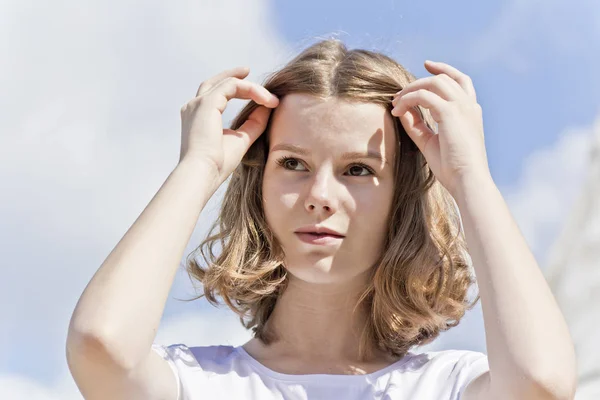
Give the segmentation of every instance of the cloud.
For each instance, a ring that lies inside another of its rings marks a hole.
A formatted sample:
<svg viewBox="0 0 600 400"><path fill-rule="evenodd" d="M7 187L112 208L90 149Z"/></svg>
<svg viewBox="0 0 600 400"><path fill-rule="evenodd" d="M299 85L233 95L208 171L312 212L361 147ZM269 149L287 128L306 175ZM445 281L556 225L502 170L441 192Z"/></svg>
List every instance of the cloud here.
<svg viewBox="0 0 600 400"><path fill-rule="evenodd" d="M266 1L232 1L225 3L192 0L169 4L161 2L107 1L82 2L57 1L47 5L29 0L0 3L0 73L2 117L0 124L0 177L3 183L0 238L4 244L0 288L0 314L4 323L0 336L2 398L70 398L61 391L63 375L72 381L65 366L64 343L70 316L80 294L99 266L151 199L179 159L180 127L180 107L193 98L201 82L221 71L239 65L251 66L250 81L261 82L265 75L288 58L292 51L273 28L271 12ZM199 236L213 219L212 209L219 199L217 194L200 218L194 236ZM244 102L233 100L224 115L227 124Z"/></svg>
<svg viewBox="0 0 600 400"><path fill-rule="evenodd" d="M584 0L575 0L567 3L559 0L512 0L504 3L499 12L497 17L477 38L472 44L469 52L472 64L503 64L514 72L526 72L532 68L538 51L542 49L556 57L580 56L591 51L597 51L600 44L600 3Z"/></svg>
<svg viewBox="0 0 600 400"><path fill-rule="evenodd" d="M243 344L251 338L251 332L244 328L235 314L227 309L213 309L199 313L190 312L177 315L161 323L155 342L166 345L177 343L183 343L189 346L228 345L238 346Z"/></svg>
<svg viewBox="0 0 600 400"><path fill-rule="evenodd" d="M162 322L154 342L167 345L175 343L185 343L192 346L224 344L239 345L250 339L250 334L239 322L233 313L217 309L195 313L185 313L167 319ZM48 386L30 377L13 374L0 376L0 399L21 400L79 400L83 399L75 383L66 366L66 362L60 365L61 370L58 379Z"/></svg>
<svg viewBox="0 0 600 400"><path fill-rule="evenodd" d="M570 333L575 345L575 351L577 356L579 380L578 387L580 391L578 398L585 399L597 398L592 393L600 393L600 349L597 338L600 334L600 125L600 117L593 126L593 142L589 148L591 163L586 165L586 169L584 189L579 193L574 208L567 213L567 221L550 253L547 274L551 288L570 328Z"/></svg>
<svg viewBox="0 0 600 400"><path fill-rule="evenodd" d="M550 146L536 150L526 158L521 176L513 186L499 188L512 214L542 270L548 275L547 267L553 259L560 258L558 253L552 257L553 252L563 250L565 240L576 241L578 248L594 247L598 240L599 225L590 224L585 232L568 232L559 239L559 234L563 229L578 197L583 193L585 183L590 176L590 161L593 151L600 152L600 114L592 126L574 127L564 130L557 141ZM561 281L554 283L563 296L564 307L570 315L574 315L574 307L578 307L580 315L590 315L600 305L590 302L591 296L574 296L583 286L583 276L588 276L586 286L589 293L596 293L600 287L600 280L590 281L595 275L591 272L597 269L597 261L590 260L588 255L587 264L580 262L581 257L574 257L574 264L561 265L569 270L568 274L571 280L568 284ZM466 348L487 353L481 301L475 308L467 313L458 326L444 333L434 342L419 349L419 351L434 351L451 348ZM593 326L597 318L582 318L578 324L582 346L586 346L588 354L598 354L596 343L584 328ZM588 205L600 203L599 199L587 199ZM587 364L593 361L594 356L586 357ZM579 297L579 302L574 302L574 297ZM574 238L567 237L575 234Z"/></svg>
<svg viewBox="0 0 600 400"><path fill-rule="evenodd" d="M543 267L549 262L548 255L553 244L557 238L558 233L566 221L566 217L582 190L587 176L594 134L594 130L598 129L598 123L593 127L576 127L567 129L560 135L558 140L549 147L539 149L527 157L520 177L514 186L501 189L510 209L535 256L539 264Z"/></svg>
<svg viewBox="0 0 600 400"><path fill-rule="evenodd" d="M31 378L18 375L12 375L0 376L0 398L14 400L81 400L83 398L71 376L67 370L63 370L60 378L54 386L47 386Z"/></svg>
<svg viewBox="0 0 600 400"><path fill-rule="evenodd" d="M579 381L577 399L595 399L594 393L600 393L600 354L597 337L600 333L600 248L600 156L600 115L591 126L566 130L552 147L539 150L530 156L526 163L522 177L517 186L505 192L510 208L544 272L550 287L568 325L575 348Z"/></svg>

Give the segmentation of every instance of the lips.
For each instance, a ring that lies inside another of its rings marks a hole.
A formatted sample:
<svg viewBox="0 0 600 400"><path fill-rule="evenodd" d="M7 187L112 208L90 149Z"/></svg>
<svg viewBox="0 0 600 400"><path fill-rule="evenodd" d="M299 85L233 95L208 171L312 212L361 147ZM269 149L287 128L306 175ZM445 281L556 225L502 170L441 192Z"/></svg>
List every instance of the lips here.
<svg viewBox="0 0 600 400"><path fill-rule="evenodd" d="M325 227L316 225L306 226L301 228L296 231L296 233L300 233L309 234L317 236L329 236L341 238L345 236L337 231L330 228Z"/></svg>
<svg viewBox="0 0 600 400"><path fill-rule="evenodd" d="M312 232L295 232L299 239L304 242L309 244L316 245L332 245L337 246L342 242L343 236L335 235L327 233L320 234Z"/></svg>
<svg viewBox="0 0 600 400"><path fill-rule="evenodd" d="M326 236L342 238L344 236L338 235L337 235L326 233L307 232L306 232L305 233L312 235L316 237L326 237ZM300 231L299 233L301 233Z"/></svg>

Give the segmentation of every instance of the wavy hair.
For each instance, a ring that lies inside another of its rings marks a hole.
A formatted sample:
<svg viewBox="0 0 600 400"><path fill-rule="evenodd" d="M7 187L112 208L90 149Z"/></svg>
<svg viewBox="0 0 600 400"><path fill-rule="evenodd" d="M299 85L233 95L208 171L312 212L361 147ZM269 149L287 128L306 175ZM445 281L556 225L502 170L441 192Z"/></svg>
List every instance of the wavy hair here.
<svg viewBox="0 0 600 400"><path fill-rule="evenodd" d="M398 118L393 117L398 151L394 167L395 186L383 252L370 271L371 276L355 307L365 307L367 318L360 338L359 359L370 356L374 347L394 356L403 356L411 347L430 343L442 332L458 325L466 310L474 307L480 298L479 292L470 304L467 291L475 282L459 212L453 198L434 176L422 154L407 134ZM202 283L204 292L191 301L205 296L212 305L219 306L218 296L239 316L242 324L253 331L255 337L267 344L276 338L266 325L280 294L287 288L288 276L284 266L283 250L267 224L262 204L262 182L269 146L270 118L265 131L251 146L231 176L218 217L206 238L187 258L186 267L189 277ZM292 93L309 94L322 99L333 97L349 101L380 104L391 112L393 95L416 78L395 60L381 53L360 49L349 50L339 39L325 39L305 49L282 68L268 76L263 86L280 99ZM232 121L230 129L238 129L258 105L251 100ZM437 129L427 109L418 108L421 116L430 128ZM199 250L206 265L202 267L195 258ZM221 252L214 252L218 243Z"/></svg>

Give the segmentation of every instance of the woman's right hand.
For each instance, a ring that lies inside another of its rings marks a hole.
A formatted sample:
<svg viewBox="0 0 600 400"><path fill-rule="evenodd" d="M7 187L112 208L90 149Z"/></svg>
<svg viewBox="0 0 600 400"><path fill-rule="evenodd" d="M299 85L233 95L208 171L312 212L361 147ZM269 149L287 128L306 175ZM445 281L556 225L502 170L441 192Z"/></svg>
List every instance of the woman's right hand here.
<svg viewBox="0 0 600 400"><path fill-rule="evenodd" d="M190 101L181 108L182 128L180 163L184 160L191 159L208 163L215 168L220 183L224 182L241 161L243 157L252 144L265 130L271 110L279 105L279 99L262 86L244 79L250 71L247 67L238 67L223 72L203 82L198 89L196 97ZM248 99L254 100L259 105L238 130L223 129L222 114L231 98Z"/></svg>

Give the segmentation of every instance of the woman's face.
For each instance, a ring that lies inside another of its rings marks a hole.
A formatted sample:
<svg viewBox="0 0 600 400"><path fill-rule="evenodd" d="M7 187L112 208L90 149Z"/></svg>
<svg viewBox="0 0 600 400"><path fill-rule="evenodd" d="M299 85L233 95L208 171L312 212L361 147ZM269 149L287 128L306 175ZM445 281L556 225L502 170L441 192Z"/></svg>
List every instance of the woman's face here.
<svg viewBox="0 0 600 400"><path fill-rule="evenodd" d="M357 277L368 270L379 257L387 230L386 225L394 189L393 165L396 154L396 139L392 117L383 106L375 104L355 104L332 98L324 101L305 94L293 94L284 97L272 115L269 150L262 187L264 207L267 222L285 251L285 267L292 276L307 282L320 283L339 283ZM298 229L320 226L339 232L343 237L326 237L318 239L309 234L297 234Z"/></svg>

